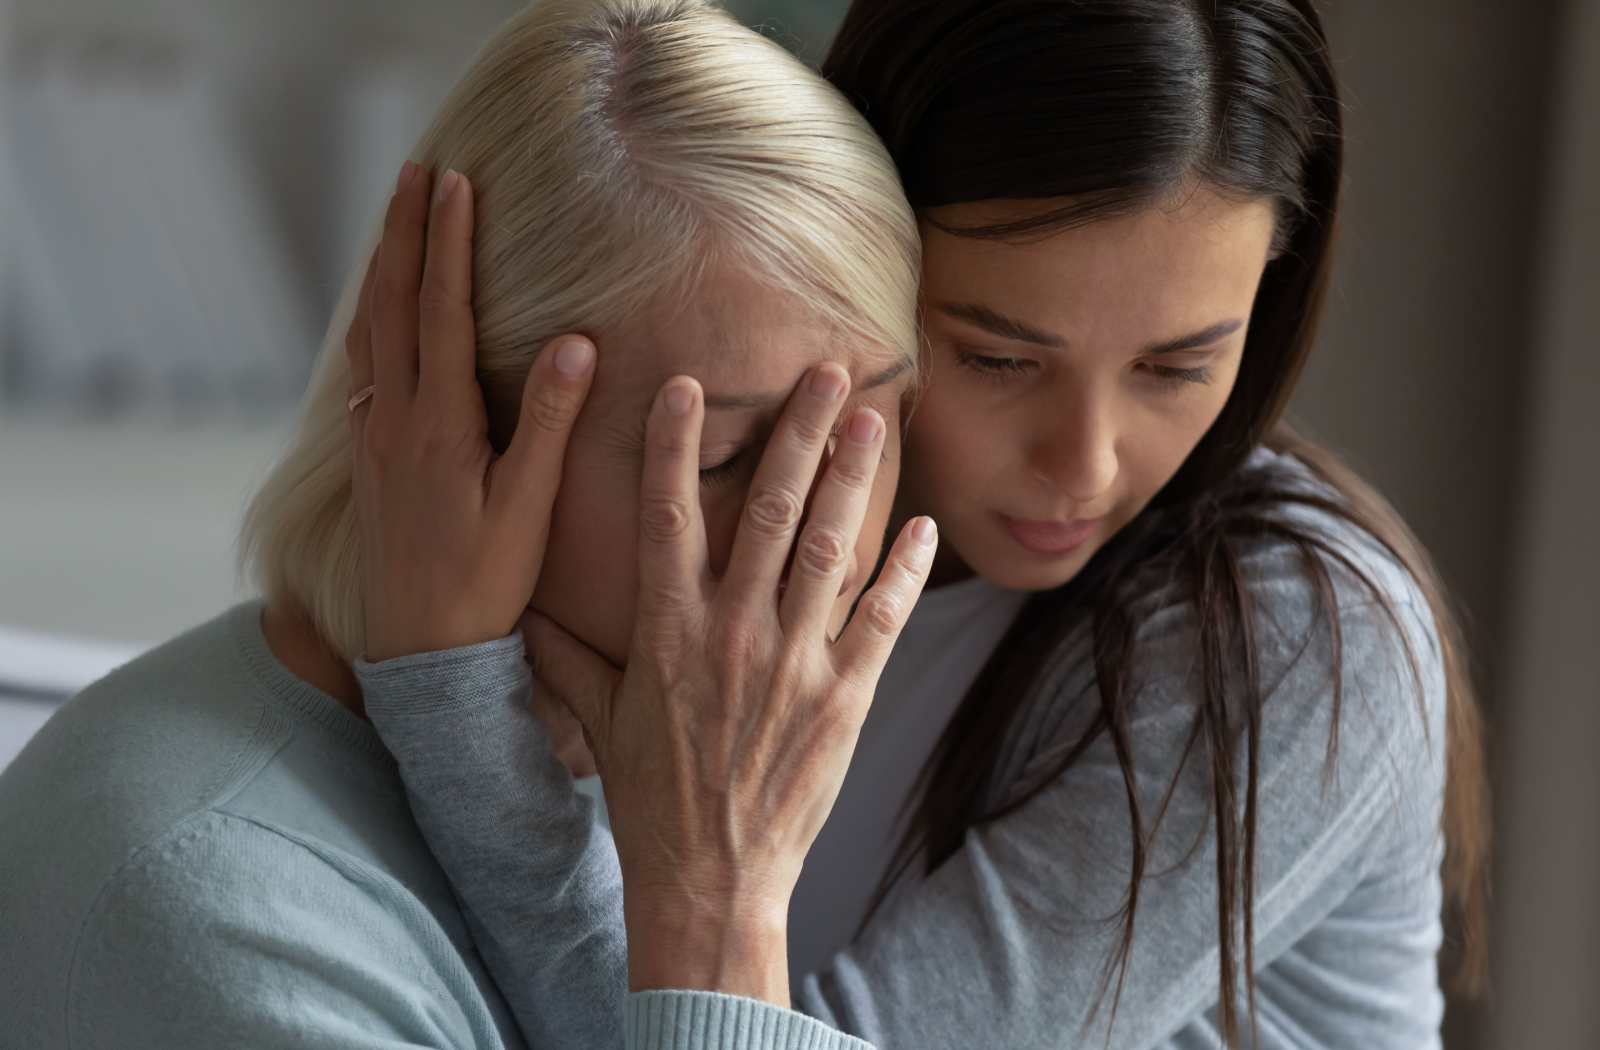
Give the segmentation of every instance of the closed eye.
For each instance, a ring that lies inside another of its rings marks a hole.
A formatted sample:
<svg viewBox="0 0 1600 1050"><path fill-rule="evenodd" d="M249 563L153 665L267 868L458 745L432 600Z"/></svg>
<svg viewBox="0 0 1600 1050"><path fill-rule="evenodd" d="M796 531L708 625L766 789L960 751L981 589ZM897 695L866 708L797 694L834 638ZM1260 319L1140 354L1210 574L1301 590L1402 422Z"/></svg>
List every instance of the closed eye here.
<svg viewBox="0 0 1600 1050"><path fill-rule="evenodd" d="M736 479L745 468L757 448L754 443L741 448L719 463L699 469L699 479L701 486L716 487Z"/></svg>
<svg viewBox="0 0 1600 1050"><path fill-rule="evenodd" d="M1176 389L1185 384L1206 384L1211 381L1212 373L1209 366L1186 368L1149 364L1147 366L1152 376L1171 388Z"/></svg>
<svg viewBox="0 0 1600 1050"><path fill-rule="evenodd" d="M699 469L699 481L701 485L713 488L734 482L753 470L758 464L770 438L770 430L764 430L757 439L735 451L721 462ZM828 437L828 448L831 453L837 443L840 428L847 413L841 413ZM887 461L880 456L880 461Z"/></svg>
<svg viewBox="0 0 1600 1050"><path fill-rule="evenodd" d="M992 378L1004 378L1026 374L1032 362L1027 359L975 353L968 350L957 350L956 356L959 363L973 371Z"/></svg>

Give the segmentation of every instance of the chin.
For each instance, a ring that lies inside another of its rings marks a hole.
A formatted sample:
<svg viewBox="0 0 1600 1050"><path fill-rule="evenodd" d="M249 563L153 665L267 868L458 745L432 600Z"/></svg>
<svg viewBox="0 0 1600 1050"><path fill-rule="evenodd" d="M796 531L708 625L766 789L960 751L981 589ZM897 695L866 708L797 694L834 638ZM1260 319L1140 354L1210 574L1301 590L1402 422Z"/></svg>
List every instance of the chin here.
<svg viewBox="0 0 1600 1050"><path fill-rule="evenodd" d="M1013 590L1042 591L1052 590L1071 580L1085 565L1093 551L1076 550L1058 559L1044 559L1021 552L998 556L991 552L985 557L963 559L974 572L997 586Z"/></svg>
<svg viewBox="0 0 1600 1050"><path fill-rule="evenodd" d="M1083 568L1083 561L1074 558L1062 565L1041 564L1036 562L1029 564L1022 564L1013 561L996 567L996 571L980 573L996 585L1009 589L1032 591L1043 591L1052 590L1071 580Z"/></svg>

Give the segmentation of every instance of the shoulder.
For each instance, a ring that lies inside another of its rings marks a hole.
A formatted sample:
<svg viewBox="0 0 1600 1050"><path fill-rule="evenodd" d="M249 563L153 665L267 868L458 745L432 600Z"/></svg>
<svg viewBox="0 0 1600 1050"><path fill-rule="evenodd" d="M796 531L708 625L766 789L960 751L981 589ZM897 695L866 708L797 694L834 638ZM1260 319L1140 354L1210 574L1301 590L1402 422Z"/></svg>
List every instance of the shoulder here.
<svg viewBox="0 0 1600 1050"><path fill-rule="evenodd" d="M1248 620L1246 641L1253 643L1265 685L1301 666L1340 667L1353 676L1400 670L1413 682L1401 689L1415 702L1419 685L1425 694L1442 690L1442 654L1432 609L1418 579L1376 536L1336 510L1342 498L1293 457L1261 451L1246 465L1274 496L1259 501L1240 525L1225 533L1233 574L1220 590L1238 589ZM1201 609L1194 581L1177 572L1145 576L1134 600L1140 614L1140 643L1148 657L1170 649L1168 664L1192 666L1201 644Z"/></svg>
<svg viewBox="0 0 1600 1050"><path fill-rule="evenodd" d="M1391 794L1403 781L1406 795L1432 805L1444 776L1446 677L1437 624L1421 583L1379 539L1338 511L1339 495L1293 458L1262 453L1249 465L1268 476L1263 488L1289 496L1258 504L1245 524L1228 535L1232 577L1208 598L1198 596L1193 580L1171 572L1137 594L1138 626L1130 677L1133 717L1153 734L1162 726L1176 753L1202 707L1223 698L1235 728L1244 731L1251 668L1260 700L1258 729L1264 785L1275 774L1278 786L1321 799L1331 785L1346 799ZM1217 606L1229 587L1237 588L1245 613L1242 632L1215 631Z"/></svg>
<svg viewBox="0 0 1600 1050"><path fill-rule="evenodd" d="M1418 580L1377 538L1332 508L1339 497L1294 458L1262 452L1246 466L1262 475L1261 491L1281 495L1253 502L1248 520L1226 533L1227 567L1214 573L1212 594L1201 596L1190 568L1172 557L1155 558L1136 572L1121 598L1133 624L1125 690L1130 727L1162 768L1190 750L1192 727L1209 689L1232 703L1244 696L1250 665L1262 696L1260 731L1264 757L1293 755L1320 771L1332 736L1342 739L1341 761L1442 769L1445 673L1438 633L1429 602ZM1064 640L1023 728L1025 756L1056 751L1078 737L1098 709L1097 641L1085 619ZM1242 631L1215 630L1232 590L1245 611Z"/></svg>
<svg viewBox="0 0 1600 1050"><path fill-rule="evenodd" d="M1312 498L1307 503L1286 498L1265 508L1261 516L1278 528L1236 541L1259 632L1263 674L1285 678L1326 669L1325 677L1389 730L1421 729L1417 742L1434 728L1441 732L1445 698L1444 657L1434 611L1418 577L1376 535L1330 507L1342 498L1291 456L1262 454L1283 488ZM1327 695L1326 690L1302 689L1309 699ZM1280 702L1293 703L1294 694Z"/></svg>
<svg viewBox="0 0 1600 1050"><path fill-rule="evenodd" d="M165 792L185 792L206 776L204 757L248 733L261 706L241 657L235 627L255 606L240 606L146 653L85 688L55 714L7 771L7 788L12 768L31 779L40 767L49 767L56 790L105 781L117 781L120 793L147 788ZM160 778L136 775L143 766L160 770Z"/></svg>
<svg viewBox="0 0 1600 1050"><path fill-rule="evenodd" d="M0 777L0 933L0 941L14 950L0 953L0 1002L14 995L21 1004L59 996L73 940L92 902L131 854L204 806L255 734L262 711L237 663L226 615L148 653L86 689L58 711ZM0 1021L0 1043L7 1043L5 1025L30 1023L21 1008ZM40 1024L59 1024L41 1016Z"/></svg>
<svg viewBox="0 0 1600 1050"><path fill-rule="evenodd" d="M194 814L134 853L98 894L75 941L65 1000L71 1045L203 1046L222 1034L252 1033L254 1045L306 1045L340 1030L388 1037L404 1045L441 1046L484 1045L485 1022L472 978L430 913L394 879L364 863L282 828L230 814L207 812Z"/></svg>
<svg viewBox="0 0 1600 1050"><path fill-rule="evenodd" d="M81 692L52 717L0 778L0 837L28 845L0 860L0 884L16 865L76 870L121 862L127 851L165 831L175 821L204 806L260 726L263 703L238 662L227 622L232 612L142 656Z"/></svg>

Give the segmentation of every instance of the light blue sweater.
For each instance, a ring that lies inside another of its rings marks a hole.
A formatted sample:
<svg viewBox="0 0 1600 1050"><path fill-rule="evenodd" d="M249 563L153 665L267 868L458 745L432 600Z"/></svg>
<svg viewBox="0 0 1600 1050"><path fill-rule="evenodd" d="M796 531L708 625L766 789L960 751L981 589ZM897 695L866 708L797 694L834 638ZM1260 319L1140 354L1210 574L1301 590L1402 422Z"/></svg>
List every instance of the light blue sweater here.
<svg viewBox="0 0 1600 1050"><path fill-rule="evenodd" d="M219 1047L435 1048L608 1047L763 1050L842 1045L838 1032L798 1014L735 997L669 992L623 998L624 945L608 921L620 894L613 847L539 734L523 776L550 775L560 803L541 806L517 851L518 863L552 881L522 896L520 933L540 946L536 963L519 957L515 984L501 991L494 944L462 904L419 832L393 759L371 726L291 674L271 656L259 629L259 604L251 602L171 642L95 684L64 707L0 776L0 1046L8 1050L198 1050ZM455 763L464 757L442 738L437 742Z"/></svg>

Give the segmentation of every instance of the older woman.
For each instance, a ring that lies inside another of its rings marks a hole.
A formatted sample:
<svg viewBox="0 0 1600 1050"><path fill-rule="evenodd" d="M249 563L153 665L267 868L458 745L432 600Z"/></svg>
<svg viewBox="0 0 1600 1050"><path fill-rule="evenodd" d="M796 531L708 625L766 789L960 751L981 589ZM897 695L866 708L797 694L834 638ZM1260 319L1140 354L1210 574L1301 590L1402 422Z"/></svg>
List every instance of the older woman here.
<svg viewBox="0 0 1600 1050"><path fill-rule="evenodd" d="M791 594L820 646L874 566L891 496L897 427L891 425L915 352L916 230L882 146L844 99L785 53L698 0L556 0L519 13L479 54L448 97L401 176L375 260L355 274L337 312L292 448L259 494L246 529L247 550L267 593L122 668L69 703L0 778L0 1046L38 1047L385 1046L478 1047L600 1044L622 1038L621 942L584 935L585 920L618 893L610 841L568 791L540 814L554 886L521 916L546 934L536 959L508 955L441 871L382 739L367 720L351 662L504 639L531 596L608 653L619 636L584 617L596 597L626 611L636 586L633 529L644 459L699 490L715 558L755 558L751 580L766 579L772 543L732 545L753 442L768 433L790 389L810 376L790 425L809 435L808 461L788 465L808 486L835 418L846 420L816 506L855 555ZM366 477L362 499L417 498L434 510L362 544L352 477ZM864 707L887 646L864 644L849 681L803 684ZM705 418L705 464L673 456L672 435ZM729 1015L815 1026L795 1015L746 1001ZM896 594L915 589L928 560L913 543ZM429 679L427 666L393 676L391 698ZM690 996L695 1008L715 1014L727 999ZM564 460L570 495L550 509ZM604 993L577 995L577 973Z"/></svg>

